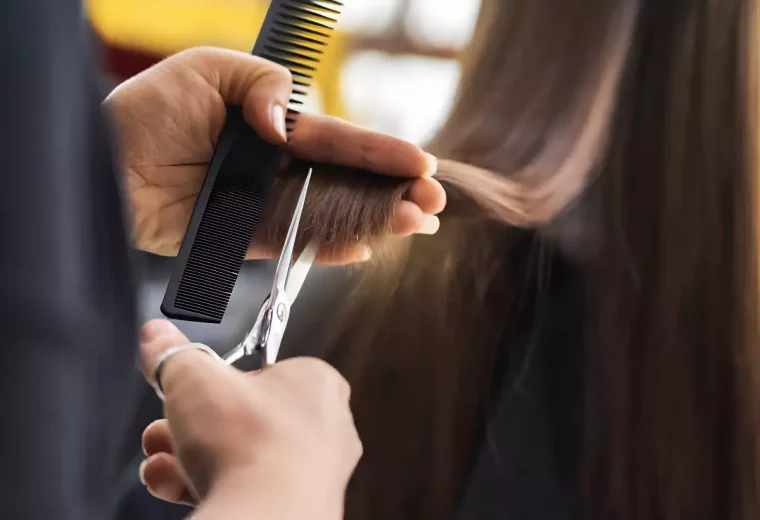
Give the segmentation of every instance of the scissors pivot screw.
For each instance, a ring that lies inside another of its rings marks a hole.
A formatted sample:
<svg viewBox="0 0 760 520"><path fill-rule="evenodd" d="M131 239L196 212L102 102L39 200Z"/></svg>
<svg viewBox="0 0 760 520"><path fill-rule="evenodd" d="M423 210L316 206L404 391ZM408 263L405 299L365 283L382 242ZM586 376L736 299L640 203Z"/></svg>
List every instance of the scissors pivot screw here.
<svg viewBox="0 0 760 520"><path fill-rule="evenodd" d="M277 310L277 317L283 322L285 318L287 313L286 306L282 303L278 305Z"/></svg>

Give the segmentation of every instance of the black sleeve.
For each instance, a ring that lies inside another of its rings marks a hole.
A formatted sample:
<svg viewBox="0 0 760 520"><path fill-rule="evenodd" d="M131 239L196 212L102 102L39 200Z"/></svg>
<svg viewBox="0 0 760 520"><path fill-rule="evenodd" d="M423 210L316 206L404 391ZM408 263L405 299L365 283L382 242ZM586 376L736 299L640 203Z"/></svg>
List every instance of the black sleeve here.
<svg viewBox="0 0 760 520"><path fill-rule="evenodd" d="M0 7L0 235L0 519L86 520L107 518L114 468L109 466L130 406L136 359L136 311L123 206L111 155L107 129L102 119L87 26L81 12L82 0L3 0Z"/></svg>

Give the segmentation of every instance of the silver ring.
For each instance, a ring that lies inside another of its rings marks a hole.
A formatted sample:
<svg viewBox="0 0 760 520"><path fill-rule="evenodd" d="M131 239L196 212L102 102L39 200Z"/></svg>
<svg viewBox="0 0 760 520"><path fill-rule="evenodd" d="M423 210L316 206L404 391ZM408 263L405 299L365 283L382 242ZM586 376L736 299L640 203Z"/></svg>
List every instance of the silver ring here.
<svg viewBox="0 0 760 520"><path fill-rule="evenodd" d="M153 387L158 397L163 401L165 397L162 389L160 377L163 366L170 357L184 351L191 350L200 350L210 355L219 362L224 362L221 358L214 350L207 346L199 343L193 343L184 345L171 347L163 352L159 357L153 372L154 378Z"/></svg>

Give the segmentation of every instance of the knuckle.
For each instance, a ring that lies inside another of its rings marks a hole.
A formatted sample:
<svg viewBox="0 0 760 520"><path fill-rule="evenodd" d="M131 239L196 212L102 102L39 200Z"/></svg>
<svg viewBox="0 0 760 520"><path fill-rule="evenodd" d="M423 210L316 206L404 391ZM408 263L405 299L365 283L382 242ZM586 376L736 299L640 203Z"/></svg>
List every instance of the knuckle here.
<svg viewBox="0 0 760 520"><path fill-rule="evenodd" d="M347 400L350 398L351 392L351 385L342 375L338 373L337 385L338 387L339 395Z"/></svg>
<svg viewBox="0 0 760 520"><path fill-rule="evenodd" d="M364 454L364 449L363 444L355 428L354 428L350 437L347 442L348 448L348 453L350 457L354 463L358 462Z"/></svg>
<svg viewBox="0 0 760 520"><path fill-rule="evenodd" d="M380 139L376 136L371 134L363 137L360 142L359 150L361 163L366 167L377 163L377 159L381 151Z"/></svg>
<svg viewBox="0 0 760 520"><path fill-rule="evenodd" d="M180 51L176 56L185 58L190 59L205 59L212 55L217 54L218 50L212 47L208 46L196 46Z"/></svg>
<svg viewBox="0 0 760 520"><path fill-rule="evenodd" d="M292 81L292 74L288 68L280 64L265 58L259 57L252 57L260 66L263 73L279 81L286 82Z"/></svg>
<svg viewBox="0 0 760 520"><path fill-rule="evenodd" d="M328 363L322 360L316 360L314 367L318 375L325 385L339 388L348 387L348 382L346 381L338 370Z"/></svg>
<svg viewBox="0 0 760 520"><path fill-rule="evenodd" d="M362 442L357 434L355 437L354 446L354 450L356 457L357 460L362 458L361 457L363 456L364 452L363 442Z"/></svg>
<svg viewBox="0 0 760 520"><path fill-rule="evenodd" d="M290 70L286 67L280 64L272 62L271 65L272 65L271 74L281 81L289 83L292 81L292 74Z"/></svg>
<svg viewBox="0 0 760 520"><path fill-rule="evenodd" d="M339 374L335 368L325 361L321 359L312 357L302 357L291 360L294 363L298 363L301 369L312 377L312 379L320 381L329 380Z"/></svg>
<svg viewBox="0 0 760 520"><path fill-rule="evenodd" d="M281 370L286 370L290 373L288 378L299 382L299 394L306 394L308 399L325 407L335 408L336 403L347 405L351 390L349 384L339 371L323 360L317 358L303 357L288 360L278 364Z"/></svg>
<svg viewBox="0 0 760 520"><path fill-rule="evenodd" d="M338 370L324 360L314 358L309 360L310 364L309 369L312 372L315 382L319 383L326 392L333 394L337 389L337 395L344 397L350 396L350 386L348 382Z"/></svg>

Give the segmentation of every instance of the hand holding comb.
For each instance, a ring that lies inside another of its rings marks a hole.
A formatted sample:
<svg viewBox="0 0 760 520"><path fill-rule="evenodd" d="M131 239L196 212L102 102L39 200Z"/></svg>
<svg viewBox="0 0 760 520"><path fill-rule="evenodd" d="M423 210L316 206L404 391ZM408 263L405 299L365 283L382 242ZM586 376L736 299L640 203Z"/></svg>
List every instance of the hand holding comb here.
<svg viewBox="0 0 760 520"><path fill-rule="evenodd" d="M181 320L212 323L221 322L248 248L261 219L284 152L283 147L268 143L258 136L244 120L241 107L229 106L227 116L177 257L161 307L167 317ZM252 53L287 67L293 76L294 89L290 104L296 106L307 92L297 87L307 87L335 23L342 3L335 0L272 0ZM289 107L286 122L288 132L292 131L297 111Z"/></svg>

